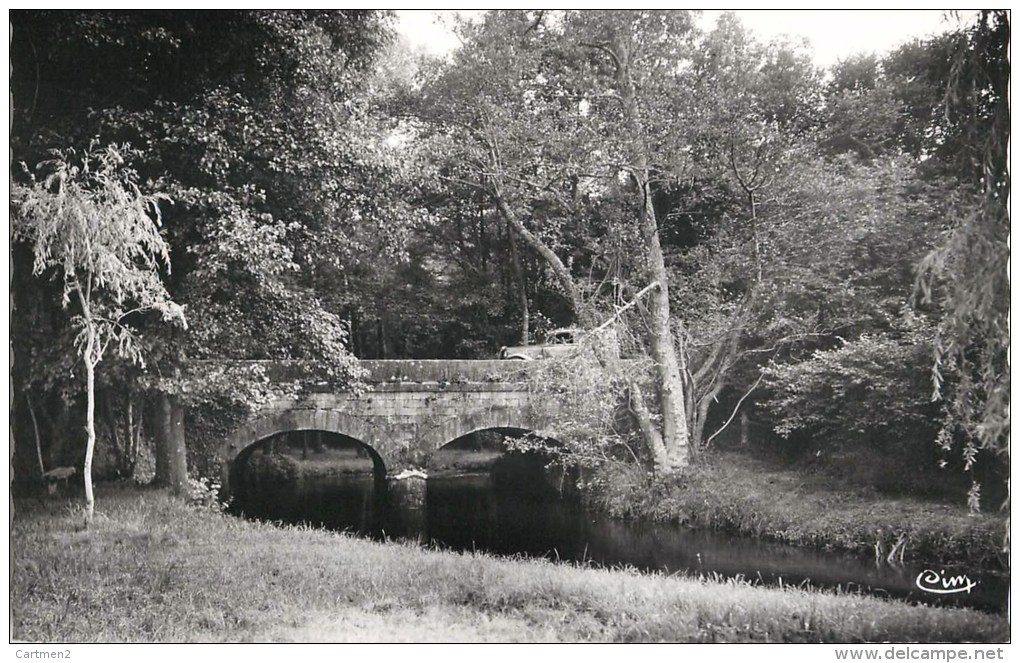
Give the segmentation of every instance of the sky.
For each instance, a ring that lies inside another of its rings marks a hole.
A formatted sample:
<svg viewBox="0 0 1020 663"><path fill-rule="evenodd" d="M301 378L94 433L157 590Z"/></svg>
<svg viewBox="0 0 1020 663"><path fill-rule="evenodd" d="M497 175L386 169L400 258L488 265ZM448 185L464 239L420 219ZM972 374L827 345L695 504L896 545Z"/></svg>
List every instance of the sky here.
<svg viewBox="0 0 1020 663"><path fill-rule="evenodd" d="M915 37L925 37L952 29L956 24L946 18L944 10L739 10L735 12L743 23L764 41L783 35L806 38L811 44L817 65L827 67L855 53L865 52L884 53ZM398 31L407 37L413 46L419 46L434 54L443 54L457 47L458 40L441 22L453 12L398 10ZM709 10L703 13L700 25L704 29L710 29L722 11ZM478 15L479 11L461 10L464 15ZM961 12L964 19L970 17L974 11Z"/></svg>

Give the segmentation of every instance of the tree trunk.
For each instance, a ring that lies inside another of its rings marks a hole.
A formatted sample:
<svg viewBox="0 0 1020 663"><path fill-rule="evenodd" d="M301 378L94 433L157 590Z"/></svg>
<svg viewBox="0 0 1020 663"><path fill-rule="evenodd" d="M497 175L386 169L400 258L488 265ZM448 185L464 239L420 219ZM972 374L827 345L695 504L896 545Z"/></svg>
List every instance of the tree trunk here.
<svg viewBox="0 0 1020 663"><path fill-rule="evenodd" d="M129 424L130 464L128 478L134 478L134 473L137 468L138 454L141 447L141 443L143 431L145 402L144 397L138 398L137 419L132 418L134 409L132 405L134 398L129 401Z"/></svg>
<svg viewBox="0 0 1020 663"><path fill-rule="evenodd" d="M155 472L151 483L157 486L164 487L169 485L170 466L169 437L169 421L168 416L169 406L164 407L164 403L168 397L163 394L158 394L156 399L153 435L155 463Z"/></svg>
<svg viewBox="0 0 1020 663"><path fill-rule="evenodd" d="M488 255L489 251L487 235L485 231L485 220L484 209L480 203L477 218L477 244L479 251L480 264L483 275L488 272ZM479 192L480 198L484 195L483 192Z"/></svg>
<svg viewBox="0 0 1020 663"><path fill-rule="evenodd" d="M656 472L672 470L672 465L670 460L660 432L656 429L652 422L652 418L644 401L643 394L636 382L631 382L629 386L629 397L632 413L648 449L652 457L653 467Z"/></svg>
<svg viewBox="0 0 1020 663"><path fill-rule="evenodd" d="M700 448L704 445L705 426L709 410L711 405L722 391L726 382L719 380L711 391L703 396L698 403L691 439L693 448Z"/></svg>
<svg viewBox="0 0 1020 663"><path fill-rule="evenodd" d="M352 306L349 315L349 337L353 355L359 358L363 356L363 344L361 338L360 320L358 314L358 309Z"/></svg>
<svg viewBox="0 0 1020 663"><path fill-rule="evenodd" d="M377 321L376 329L377 331L377 337L378 349L377 347L378 358L382 359L386 359L388 358L386 346L386 325L381 314Z"/></svg>
<svg viewBox="0 0 1020 663"><path fill-rule="evenodd" d="M748 199L751 216L751 220L754 243L757 280L756 283L761 284L763 277L763 264L761 242L757 219L757 205L755 191L753 189L748 192Z"/></svg>
<svg viewBox="0 0 1020 663"><path fill-rule="evenodd" d="M188 477L187 472L183 409L178 399L166 393L160 393L157 397L155 441L156 445L156 475L153 481L156 485L169 488L173 494L179 495L185 492Z"/></svg>
<svg viewBox="0 0 1020 663"><path fill-rule="evenodd" d="M648 282L656 281L661 285L650 296L649 348L655 367L662 419L661 432L670 467L677 468L687 465L690 459L688 427L682 379L670 322L668 275L665 268L651 192L648 159L643 144L644 133L630 70L630 53L622 40L618 40L615 53L617 58L616 81L626 124L631 136L631 171L638 189L640 212L639 224L645 251L645 265Z"/></svg>
<svg viewBox="0 0 1020 663"><path fill-rule="evenodd" d="M42 452L41 439L37 419L31 398L30 393L26 391L26 400L33 428L37 459L40 472L40 479L45 473L45 466Z"/></svg>
<svg viewBox="0 0 1020 663"><path fill-rule="evenodd" d="M501 214L515 232L523 239L525 243L538 253L553 272L560 284L576 319L580 322L583 315L580 294L569 271L557 255L526 227L506 201L497 186L492 193L494 199Z"/></svg>
<svg viewBox="0 0 1020 663"><path fill-rule="evenodd" d="M83 470L83 479L85 491L85 526L87 527L91 524L94 514L94 498L92 478L92 468L96 438L95 429L95 368L97 363L95 343L96 343L95 332L90 321L86 319L87 335L85 358L87 401L86 406L86 431L87 435L86 448Z"/></svg>
<svg viewBox="0 0 1020 663"><path fill-rule="evenodd" d="M668 279L658 238L657 225L646 182L644 186L646 190L645 200L646 206L642 225L649 251L648 260L649 280L658 280L662 286L651 295L652 313L649 344L655 367L660 396L663 440L672 465L680 468L689 462L689 435L680 370L670 324L670 310L668 298Z"/></svg>
<svg viewBox="0 0 1020 663"><path fill-rule="evenodd" d="M123 449L120 442L120 424L110 404L111 397L109 388L101 394L97 395L97 406L106 429L115 472L119 475L122 464Z"/></svg>
<svg viewBox="0 0 1020 663"><path fill-rule="evenodd" d="M519 342L523 345L528 345L530 341L530 314L524 273L521 263L516 241L508 220L507 225L507 235L509 241L513 279L518 295L518 303L521 317Z"/></svg>

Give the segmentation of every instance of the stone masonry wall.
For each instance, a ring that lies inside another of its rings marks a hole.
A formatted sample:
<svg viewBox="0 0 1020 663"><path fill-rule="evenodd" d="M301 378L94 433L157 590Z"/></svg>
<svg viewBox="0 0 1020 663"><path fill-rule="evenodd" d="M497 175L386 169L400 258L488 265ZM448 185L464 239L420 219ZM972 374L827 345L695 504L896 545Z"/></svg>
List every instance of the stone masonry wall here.
<svg viewBox="0 0 1020 663"><path fill-rule="evenodd" d="M519 362L471 362L381 361L365 363L371 377L362 393L310 393L296 400L280 400L263 409L255 420L246 423L225 440L220 456L226 474L232 461L245 447L272 434L294 430L322 430L350 436L368 446L389 473L396 473L408 467L424 467L434 451L457 438L472 432L488 428L516 428L546 433L556 414L534 400L525 385L507 379L508 372L521 370ZM287 378L292 380L295 368L286 367Z"/></svg>

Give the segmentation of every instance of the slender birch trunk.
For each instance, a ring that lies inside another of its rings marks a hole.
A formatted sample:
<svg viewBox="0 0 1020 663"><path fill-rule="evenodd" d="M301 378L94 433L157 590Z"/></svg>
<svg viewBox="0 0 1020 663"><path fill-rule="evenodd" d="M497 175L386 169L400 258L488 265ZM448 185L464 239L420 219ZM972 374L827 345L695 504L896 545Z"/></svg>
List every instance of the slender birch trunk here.
<svg viewBox="0 0 1020 663"><path fill-rule="evenodd" d="M96 437L95 430L95 370L97 359L95 331L90 320L86 319L87 331L87 337L85 353L86 385L87 397L86 410L86 431L87 435L85 459L83 469L83 477L85 492L85 527L89 526L93 520L95 499L93 490L92 469Z"/></svg>

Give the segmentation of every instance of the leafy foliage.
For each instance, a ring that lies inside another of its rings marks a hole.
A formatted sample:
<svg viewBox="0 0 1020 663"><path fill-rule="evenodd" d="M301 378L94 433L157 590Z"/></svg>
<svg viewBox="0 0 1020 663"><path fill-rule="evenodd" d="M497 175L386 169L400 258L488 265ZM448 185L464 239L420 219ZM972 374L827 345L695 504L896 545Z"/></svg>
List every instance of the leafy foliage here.
<svg viewBox="0 0 1020 663"><path fill-rule="evenodd" d="M527 363L526 380L536 402L557 412L556 420L549 432L553 438L552 442L527 437L510 441L510 447L522 451L539 450L554 457L564 466L589 468L618 463L649 462L648 453L640 439L631 419L626 398L628 386L635 381L648 382L650 371L647 361L619 359L619 350L615 330L611 327L581 339L575 351L561 357Z"/></svg>
<svg viewBox="0 0 1020 663"><path fill-rule="evenodd" d="M1010 181L1007 158L1010 131L1008 100L1009 65L1008 56L1010 26L1007 12L982 12L977 23L958 36L945 98L945 115L952 131L945 140L960 147L953 157L962 182L974 191L973 197L954 212L952 226L943 235L939 246L921 262L918 284L924 301L936 301L944 313L935 347L934 398L947 403L948 417L942 439L947 445L958 431L964 435L963 452L969 466L980 447L1002 454L1008 450L1009 428L1009 309L1010 289L1008 273L1010 224L1008 204Z"/></svg>
<svg viewBox="0 0 1020 663"><path fill-rule="evenodd" d="M81 329L74 340L80 352L84 346L86 325L95 324L100 346L104 349L109 343L121 355L139 361L144 361L130 318L153 310L165 321L184 322L183 309L168 298L160 277L160 268L170 268L167 247L157 230L161 216L159 204L165 197L140 193L135 172L123 166L126 146L99 148L94 144L79 158L73 151L55 154L52 160L39 164L48 173L42 181L31 177L29 184L15 184L11 190L15 240L29 243L34 255L32 270L35 275L55 274L62 282L61 302L67 308L73 299L81 307L71 323Z"/></svg>
<svg viewBox="0 0 1020 663"><path fill-rule="evenodd" d="M273 396L266 373L197 360L316 360L338 388L357 388L356 354L362 357L487 357L548 327L604 320L651 281L662 287L619 320L628 351L666 367L656 384L583 352L575 368L551 362L536 389L566 407L562 434L575 457L596 462L642 457L615 411L615 393L647 391L649 424L675 423L682 408L696 446L740 411L793 436L817 435L856 448L908 439L930 445L933 410L942 407L942 447L961 446L966 466L981 448L1003 450L1008 439L1008 209L1007 15L989 11L965 31L907 44L888 55L851 57L823 75L803 43L758 41L730 14L705 34L684 11L492 11L456 26L463 45L444 61L419 56L392 39L387 13L353 11L30 11L12 12L13 156L31 165L57 154L39 175L17 172L12 204L40 223L16 228L13 331L19 416L39 412L47 431L46 409L80 409L82 363L67 349L83 342L81 319L63 316L77 267L47 262L76 241L112 249L114 258L92 267L111 290L102 300L105 341L127 357L97 367L103 402L125 404L154 388L181 396L195 409L193 444L204 449L233 420ZM55 227L55 194L71 195L80 203L120 210L98 230ZM133 234L157 218L164 226L133 249L115 246L102 232ZM162 328L156 317L180 315L168 296L188 312L188 330ZM919 352L935 356L934 389L918 377ZM120 404L103 417L110 431L124 428ZM126 302L152 296L157 304L134 311ZM917 282L916 321L904 312ZM844 410L813 398L838 393ZM48 268L34 270L37 245Z"/></svg>
<svg viewBox="0 0 1020 663"><path fill-rule="evenodd" d="M400 232L366 232L360 221L385 219L393 231L400 216L383 196L391 163L379 149L363 96L374 55L386 39L385 15L371 12L259 11L25 12L12 14L15 116L12 143L16 156L32 162L51 148L88 142L95 134L106 140L130 141L137 149L119 154L140 176L133 180L138 189L161 202L167 245L161 258L173 299L189 311L189 331L146 329L145 343L134 345L152 369L146 374L104 365L98 378L110 389L134 391L156 388L185 396L198 409L198 399L244 401L263 384L242 374L227 381L184 366L186 358L316 358L322 360L332 381L348 385L357 373L348 346L350 330L332 286L341 267L361 252L377 250L365 240L381 236L390 247L399 245ZM34 347L33 334L46 319L38 314L22 337L35 370L24 369L25 381L67 375L68 357ZM14 298L33 302L27 279ZM64 388L68 404L75 407L78 389ZM56 322L54 336L67 332Z"/></svg>
<svg viewBox="0 0 1020 663"><path fill-rule="evenodd" d="M765 369L765 386L769 395L762 404L774 417L776 432L785 437L796 435L814 439L820 446L853 447L877 447L899 445L933 445L938 412L927 396L927 356L931 349L932 331L920 322L913 322L897 337L863 335L834 349L816 351L808 359L796 363L771 365Z"/></svg>
<svg viewBox="0 0 1020 663"><path fill-rule="evenodd" d="M205 478L189 479L186 500L188 505L196 509L224 512L230 507L230 500L224 501L220 499L220 486L218 482Z"/></svg>

